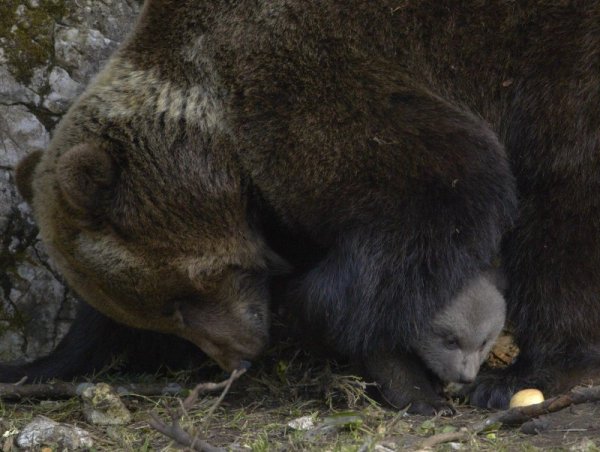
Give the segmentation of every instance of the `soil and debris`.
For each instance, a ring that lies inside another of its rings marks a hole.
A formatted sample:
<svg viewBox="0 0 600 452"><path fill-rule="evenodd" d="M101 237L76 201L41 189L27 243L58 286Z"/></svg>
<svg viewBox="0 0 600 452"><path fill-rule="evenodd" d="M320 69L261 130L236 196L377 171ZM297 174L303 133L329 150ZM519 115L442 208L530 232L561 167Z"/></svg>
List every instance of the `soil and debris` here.
<svg viewBox="0 0 600 452"><path fill-rule="evenodd" d="M173 441L149 426L150 412L167 422L178 412L177 423L183 430L219 450L246 451L371 451L418 450L425 439L435 434L456 432L486 419L491 413L463 405L457 405L457 415L453 418L410 416L378 404L372 397L372 386L349 373L349 368L334 363L316 359L288 344L280 344L276 350L271 350L264 359L234 382L223 400L219 401L220 391L200 394L192 405L183 410L185 395L140 396L127 392L120 397L131 416L130 421L120 425L95 424L86 420L84 404L79 395L60 400L24 399L14 402L4 401L0 407L0 446L3 451L17 451L28 425L43 416L60 426L59 431L84 432L81 441L93 441L93 448L86 442L82 448L98 451L160 451L181 450ZM600 404L585 403L537 418L529 434L520 429L495 426L460 442L448 442L434 446L432 450L528 451L543 450L600 451L600 408ZM113 387L134 381L141 385L165 385L174 383L192 389L198 382L198 372L211 374L211 381L218 382L227 376L216 368L209 367L194 371L148 376L121 375L102 372L102 381ZM46 452L65 450L75 439L58 434L39 440L27 447ZM97 407L111 413L116 393L101 384L94 392L88 391ZM505 364L515 357L516 350L509 339L502 339L492 355L492 365L498 358ZM112 402L105 402L103 394Z"/></svg>

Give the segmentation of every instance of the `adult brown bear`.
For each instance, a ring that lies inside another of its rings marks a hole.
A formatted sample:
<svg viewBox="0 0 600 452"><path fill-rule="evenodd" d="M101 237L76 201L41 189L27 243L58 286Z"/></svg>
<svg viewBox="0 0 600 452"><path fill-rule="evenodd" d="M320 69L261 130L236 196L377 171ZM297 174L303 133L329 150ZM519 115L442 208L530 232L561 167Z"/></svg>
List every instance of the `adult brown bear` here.
<svg viewBox="0 0 600 452"><path fill-rule="evenodd" d="M499 376L488 377L475 386L472 400L479 405L500 406L519 387L572 384L596 372L599 329L600 199L597 194L600 151L600 3L411 1L185 1L149 0L132 35L64 118L46 154L32 154L19 171L20 189L32 202L44 241L73 288L97 309L128 325L176 334L192 341L228 370L259 353L267 338L269 276L285 267L279 256L293 264L282 293L303 326L321 335L336 352L363 361L394 402L422 412L445 408L422 364L413 356L411 347L431 326L431 319L489 266L502 236L501 261L507 280L508 315L522 350L518 363ZM515 216L515 179L520 206Z"/></svg>

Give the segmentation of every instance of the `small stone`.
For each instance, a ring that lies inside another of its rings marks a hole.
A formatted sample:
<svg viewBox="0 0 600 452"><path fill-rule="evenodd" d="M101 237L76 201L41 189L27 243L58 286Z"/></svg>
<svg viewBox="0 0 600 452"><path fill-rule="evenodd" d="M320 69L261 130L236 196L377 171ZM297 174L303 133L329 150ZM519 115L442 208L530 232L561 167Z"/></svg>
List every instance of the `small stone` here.
<svg viewBox="0 0 600 452"><path fill-rule="evenodd" d="M13 254L17 252L17 249L20 244L20 242L19 238L15 237L13 237L10 242L9 246L8 247L8 251Z"/></svg>
<svg viewBox="0 0 600 452"><path fill-rule="evenodd" d="M90 433L82 429L71 425L59 423L43 416L37 416L28 424L24 427L18 436L16 442L18 447L23 448L30 449L51 443L58 444L62 447L69 450L83 448L88 449L92 447L93 443Z"/></svg>
<svg viewBox="0 0 600 452"><path fill-rule="evenodd" d="M44 102L44 107L54 113L64 113L81 90L81 85L73 80L65 70L59 67L52 68L49 78L49 84L51 91L47 96Z"/></svg>
<svg viewBox="0 0 600 452"><path fill-rule="evenodd" d="M311 416L303 416L290 421L286 424L291 428L295 430L304 431L311 430L315 426L314 422L314 418Z"/></svg>
<svg viewBox="0 0 600 452"><path fill-rule="evenodd" d="M0 144L3 150L0 154L0 166L13 166L32 149L45 149L50 139L50 135L40 120L23 105L0 105ZM2 83L0 83L0 97L2 97Z"/></svg>
<svg viewBox="0 0 600 452"><path fill-rule="evenodd" d="M131 414L125 406L118 395L112 387L104 383L99 383L91 387L86 388L81 395L84 403L83 412L87 421L93 424L100 425L122 425L131 422Z"/></svg>
<svg viewBox="0 0 600 452"><path fill-rule="evenodd" d="M1 63L5 60L4 51L0 51L0 103L4 104L29 103L35 103L40 101L39 96L28 87L18 82L11 73L7 66Z"/></svg>

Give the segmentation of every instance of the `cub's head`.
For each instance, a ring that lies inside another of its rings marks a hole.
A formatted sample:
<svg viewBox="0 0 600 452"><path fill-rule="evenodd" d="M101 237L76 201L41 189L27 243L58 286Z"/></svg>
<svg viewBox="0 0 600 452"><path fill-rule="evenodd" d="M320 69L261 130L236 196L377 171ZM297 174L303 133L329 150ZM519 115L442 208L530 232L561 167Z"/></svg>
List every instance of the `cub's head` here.
<svg viewBox="0 0 600 452"><path fill-rule="evenodd" d="M487 275L482 275L470 281L446 307L445 309L435 315L428 330L421 335L413 348L427 366L442 380L446 382L468 383L473 381L495 342L504 325L506 312L505 300Z"/></svg>
<svg viewBox="0 0 600 452"><path fill-rule="evenodd" d="M108 142L89 140L74 144L71 136L63 130L47 152L35 151L22 161L16 171L17 186L24 197L32 206L45 245L56 266L79 296L109 317L134 327L175 334L194 343L227 370L233 370L259 354L268 340L269 316L269 299L266 282L270 264L276 260L247 222L245 205L239 180L227 163L200 157L198 163L185 158L162 161L161 154L152 150L156 143L137 144L130 149Z"/></svg>

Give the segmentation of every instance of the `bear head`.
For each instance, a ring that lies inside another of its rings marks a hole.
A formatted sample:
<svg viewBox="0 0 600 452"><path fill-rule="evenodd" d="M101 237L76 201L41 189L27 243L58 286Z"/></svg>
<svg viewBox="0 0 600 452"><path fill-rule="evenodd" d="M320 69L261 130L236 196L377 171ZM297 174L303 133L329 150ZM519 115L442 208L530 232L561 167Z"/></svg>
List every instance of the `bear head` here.
<svg viewBox="0 0 600 452"><path fill-rule="evenodd" d="M230 371L244 365L261 352L268 340L269 312L268 276L272 262L280 262L249 224L241 181L230 164L212 161L213 157L182 155L182 148L190 148L190 143L169 141L169 152L181 152L178 160L154 150L166 144L159 137L154 141L134 144L83 133L68 118L59 128L48 150L31 152L19 165L15 173L19 191L32 207L44 243L55 265L78 295L105 315L133 327L175 334L194 343L226 370Z"/></svg>

